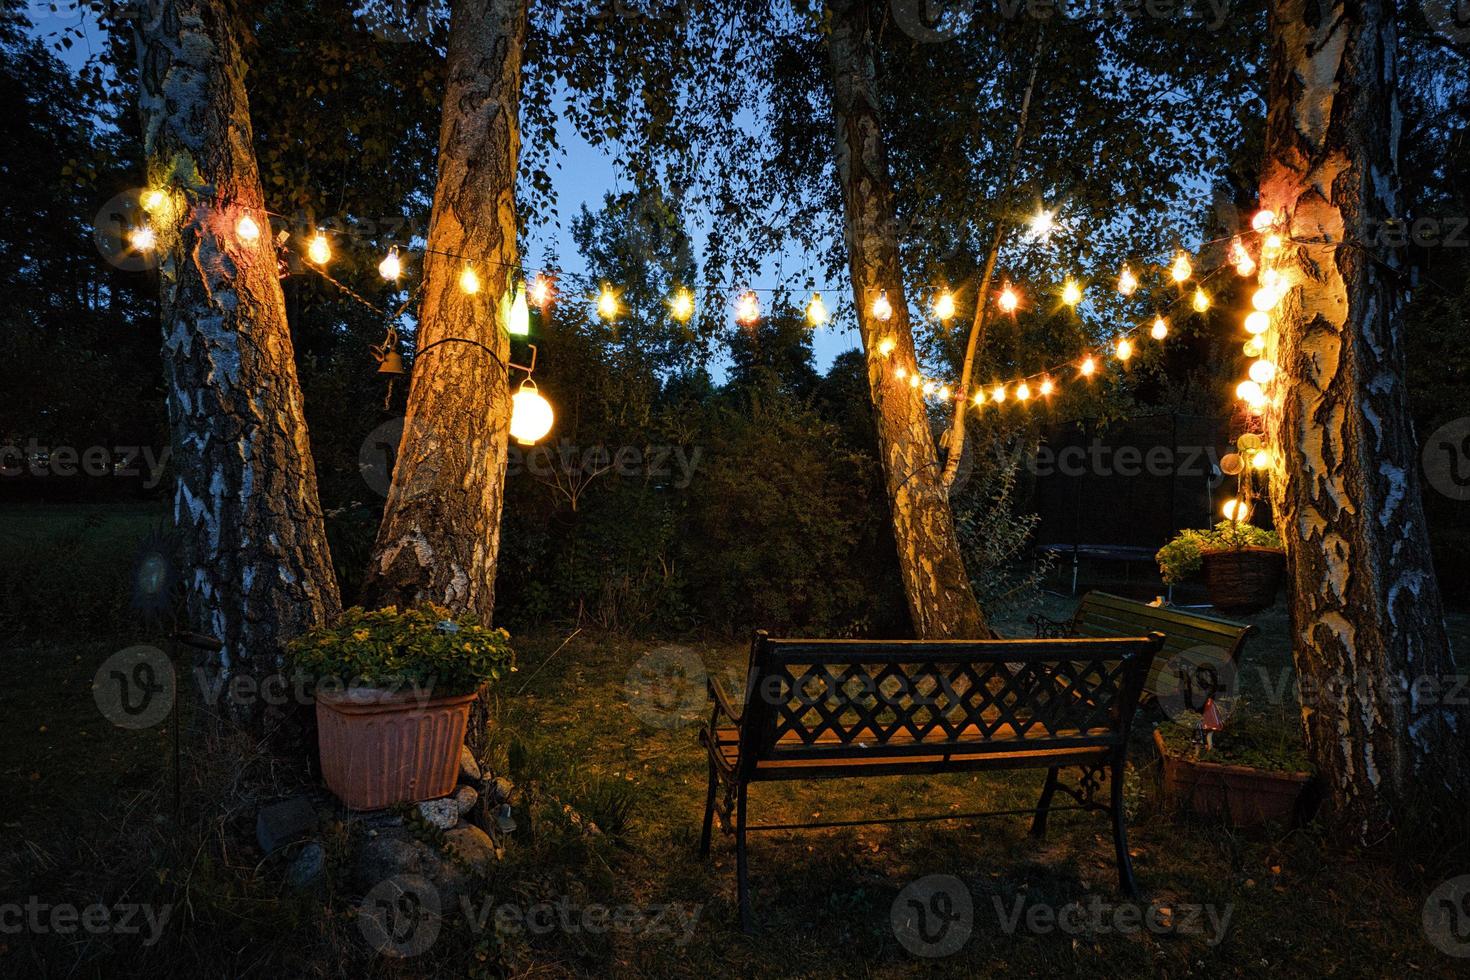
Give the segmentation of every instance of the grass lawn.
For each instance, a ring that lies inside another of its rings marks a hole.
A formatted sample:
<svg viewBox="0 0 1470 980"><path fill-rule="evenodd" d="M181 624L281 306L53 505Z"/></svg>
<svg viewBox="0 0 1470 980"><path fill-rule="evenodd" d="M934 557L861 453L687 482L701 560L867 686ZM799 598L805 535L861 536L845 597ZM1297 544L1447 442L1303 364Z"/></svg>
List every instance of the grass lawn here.
<svg viewBox="0 0 1470 980"><path fill-rule="evenodd" d="M315 893L295 894L283 884L284 862L260 856L253 839L254 801L288 793L311 777L250 745L204 738L188 745L184 820L171 819L169 731L124 732L104 722L92 699L90 676L111 652L140 638L124 634L90 640L29 637L0 656L0 789L6 800L0 902L151 903L171 910L157 943L122 935L0 933L0 975L9 976L707 976L1252 976L1269 973L1355 977L1461 975L1465 967L1428 944L1420 923L1426 896L1445 877L1463 872L1463 842L1439 842L1434 866L1328 851L1310 829L1242 834L1168 813L1157 803L1152 753L1141 731L1127 788L1136 872L1157 928L1114 928L1119 905L1107 822L1097 814L1057 813L1045 842L1032 841L1023 817L752 835L751 870L758 934L748 938L737 930L733 842L719 833L708 862L696 855L707 768L695 734L705 714L701 670L740 680L745 644L646 640L550 632L515 638L521 667L493 698L487 753L494 769L517 783L516 822L503 859L472 894L469 917L452 911L434 945L412 960L391 960L365 947L356 914L363 896L344 868L353 830L331 825L320 834L330 853L327 884ZM1032 807L1043 773L758 784L751 791L752 822L777 823ZM955 876L970 897L971 913L952 924L966 935L957 952L937 960L903 947L890 925L890 911L906 886L932 875ZM1289 665L1285 617L1280 608L1263 613L1245 655L1245 680ZM543 903L573 924L544 931L493 928L500 909L526 914ZM623 910L622 927L598 931L578 925L594 905ZM1046 917L1074 903L1094 912L1086 924L1068 917L1065 929ZM652 683L669 663L688 666L685 683ZM1051 615L1066 613L1073 600L1051 597L1044 604ZM1463 645L1470 621L1457 615L1454 626ZM1021 621L1000 624L1009 635L1026 635Z"/></svg>

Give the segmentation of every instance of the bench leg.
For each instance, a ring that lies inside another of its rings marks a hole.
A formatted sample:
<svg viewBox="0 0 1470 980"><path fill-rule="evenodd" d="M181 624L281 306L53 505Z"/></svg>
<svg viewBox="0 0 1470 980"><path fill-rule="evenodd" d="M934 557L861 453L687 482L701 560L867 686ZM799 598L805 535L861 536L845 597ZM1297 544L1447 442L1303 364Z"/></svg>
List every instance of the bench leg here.
<svg viewBox="0 0 1470 980"><path fill-rule="evenodd" d="M1031 830L1031 835L1039 839L1045 836L1048 812L1050 804L1058 785L1059 767L1052 767L1048 771L1042 794L1038 802Z"/></svg>
<svg viewBox="0 0 1470 980"><path fill-rule="evenodd" d="M747 787L742 781L737 790L736 839L738 902L742 932L750 935L753 931L753 927L749 893L746 834L746 817Z"/></svg>
<svg viewBox="0 0 1470 980"><path fill-rule="evenodd" d="M709 770L706 806L703 821L699 852L701 857L707 857L710 851L714 810L717 788L717 771L712 758L709 763Z"/></svg>
<svg viewBox="0 0 1470 980"><path fill-rule="evenodd" d="M1139 894L1134 876L1128 847L1123 796L1123 788L1125 773L1125 762L1120 758L1111 766L1111 808L1120 892L1130 899L1137 900Z"/></svg>

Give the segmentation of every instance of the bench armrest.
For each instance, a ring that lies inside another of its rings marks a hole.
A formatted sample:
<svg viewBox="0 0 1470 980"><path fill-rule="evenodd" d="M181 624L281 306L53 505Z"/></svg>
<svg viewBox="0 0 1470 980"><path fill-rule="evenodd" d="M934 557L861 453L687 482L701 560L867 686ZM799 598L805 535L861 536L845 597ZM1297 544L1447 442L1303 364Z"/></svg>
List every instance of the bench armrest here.
<svg viewBox="0 0 1470 980"><path fill-rule="evenodd" d="M1036 639L1061 639L1074 637L1077 633L1077 620L1075 616L1065 621L1058 621L1040 614L1033 614L1028 616L1026 622L1033 627Z"/></svg>
<svg viewBox="0 0 1470 980"><path fill-rule="evenodd" d="M742 717L742 712L737 710L718 679L710 674L707 678L707 685L710 697L714 703L714 710L712 723L717 722L720 714L724 714L736 726L740 725Z"/></svg>

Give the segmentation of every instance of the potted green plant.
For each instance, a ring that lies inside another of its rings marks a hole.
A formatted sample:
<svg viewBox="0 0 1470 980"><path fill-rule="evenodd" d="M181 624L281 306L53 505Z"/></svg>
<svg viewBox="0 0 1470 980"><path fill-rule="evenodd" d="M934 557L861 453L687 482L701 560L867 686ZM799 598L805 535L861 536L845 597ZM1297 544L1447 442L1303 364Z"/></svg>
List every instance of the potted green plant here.
<svg viewBox="0 0 1470 980"><path fill-rule="evenodd" d="M290 665L313 681L323 777L329 789L351 809L368 810L445 796L454 790L470 706L481 688L514 670L508 633L482 626L474 616L454 616L446 609L430 604L413 610L351 608L331 623L312 630L288 644Z"/></svg>
<svg viewBox="0 0 1470 980"><path fill-rule="evenodd" d="M1186 581L1203 570L1211 603L1222 610L1244 613L1259 611L1273 604L1280 587L1285 568L1285 556L1278 533L1242 521L1224 520L1209 530L1184 529L1157 552L1156 557L1164 582L1173 585Z"/></svg>
<svg viewBox="0 0 1470 980"><path fill-rule="evenodd" d="M1222 818L1235 828L1246 828L1268 823L1294 823L1302 816L1303 794L1312 778L1312 767L1298 736L1287 723L1267 717L1237 698L1233 702L1207 700L1202 713L1184 712L1154 728L1153 737L1163 763L1162 791L1165 802L1203 816Z"/></svg>

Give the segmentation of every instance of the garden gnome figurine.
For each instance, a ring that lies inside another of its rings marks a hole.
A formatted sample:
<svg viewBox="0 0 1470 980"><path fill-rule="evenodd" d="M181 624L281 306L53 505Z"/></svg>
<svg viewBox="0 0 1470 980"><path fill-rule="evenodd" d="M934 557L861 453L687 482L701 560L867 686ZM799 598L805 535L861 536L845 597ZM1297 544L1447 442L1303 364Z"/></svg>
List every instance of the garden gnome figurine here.
<svg viewBox="0 0 1470 980"><path fill-rule="evenodd" d="M1224 729L1213 697L1208 697L1201 713L1201 724L1205 737L1205 746L1207 751L1213 751L1213 734Z"/></svg>

